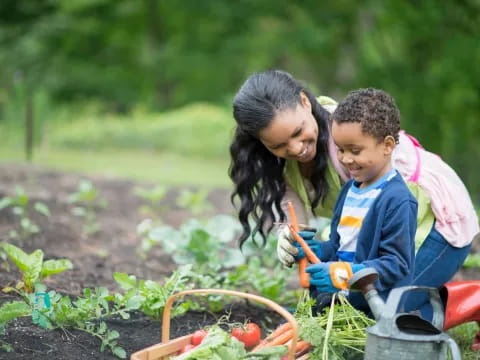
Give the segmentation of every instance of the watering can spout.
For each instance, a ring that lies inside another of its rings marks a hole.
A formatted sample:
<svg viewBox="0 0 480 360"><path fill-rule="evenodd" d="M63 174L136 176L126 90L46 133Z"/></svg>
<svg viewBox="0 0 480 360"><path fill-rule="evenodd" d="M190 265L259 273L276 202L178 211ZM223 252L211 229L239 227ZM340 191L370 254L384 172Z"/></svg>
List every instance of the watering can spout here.
<svg viewBox="0 0 480 360"><path fill-rule="evenodd" d="M383 312L385 307L385 303L378 293L374 285L379 276L378 272L373 268L366 268L357 272L350 278L349 283L350 289L355 291L361 291L368 304L373 315L375 320L379 320Z"/></svg>

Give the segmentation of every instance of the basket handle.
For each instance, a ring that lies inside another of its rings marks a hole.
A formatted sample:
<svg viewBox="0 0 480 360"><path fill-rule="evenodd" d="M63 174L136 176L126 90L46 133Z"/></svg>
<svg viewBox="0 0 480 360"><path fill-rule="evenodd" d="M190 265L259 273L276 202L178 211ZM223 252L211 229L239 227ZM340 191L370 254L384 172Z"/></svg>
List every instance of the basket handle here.
<svg viewBox="0 0 480 360"><path fill-rule="evenodd" d="M293 333L293 337L289 346L288 357L289 360L294 360L295 352L299 334L298 325L292 314L272 300L256 295L232 290L212 289L193 289L179 292L170 296L166 301L163 313L162 324L162 336L161 340L163 344L169 341L170 333L170 323L171 319L170 316L173 303L176 298L186 296L184 295L199 294L203 294L207 295L212 294L219 294L239 297L255 301L266 305L281 315L290 323Z"/></svg>

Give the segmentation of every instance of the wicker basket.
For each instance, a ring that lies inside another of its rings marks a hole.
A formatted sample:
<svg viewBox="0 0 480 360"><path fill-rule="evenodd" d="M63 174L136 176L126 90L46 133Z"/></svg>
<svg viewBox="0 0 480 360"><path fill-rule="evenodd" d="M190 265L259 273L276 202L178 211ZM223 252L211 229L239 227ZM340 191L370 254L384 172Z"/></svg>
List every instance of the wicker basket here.
<svg viewBox="0 0 480 360"><path fill-rule="evenodd" d="M161 343L149 347L132 354L130 360L166 360L175 355L182 347L191 342L192 334L175 339L169 341L170 331L170 318L171 308L175 299L182 296L194 294L203 294L207 295L214 294L219 294L239 297L255 301L266 305L281 315L291 324L293 332L293 337L288 350L288 360L294 360L296 346L298 339L298 326L296 321L292 314L273 301L263 297L251 294L236 291L215 289L195 289L180 292L175 294L168 298L164 309L162 323L162 334Z"/></svg>

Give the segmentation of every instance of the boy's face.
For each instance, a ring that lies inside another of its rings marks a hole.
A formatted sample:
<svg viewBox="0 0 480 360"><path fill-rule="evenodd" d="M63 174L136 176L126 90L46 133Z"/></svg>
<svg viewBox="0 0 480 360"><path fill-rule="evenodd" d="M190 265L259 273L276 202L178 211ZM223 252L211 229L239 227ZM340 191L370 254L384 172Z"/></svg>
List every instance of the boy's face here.
<svg viewBox="0 0 480 360"><path fill-rule="evenodd" d="M391 136L387 136L382 142L372 136L362 132L361 124L357 122L346 122L339 124L333 121L332 128L332 136L337 147L337 155L339 160L349 171L355 181L363 183L359 187L364 188L372 184L379 179L391 169L391 154L395 146L395 139Z"/></svg>

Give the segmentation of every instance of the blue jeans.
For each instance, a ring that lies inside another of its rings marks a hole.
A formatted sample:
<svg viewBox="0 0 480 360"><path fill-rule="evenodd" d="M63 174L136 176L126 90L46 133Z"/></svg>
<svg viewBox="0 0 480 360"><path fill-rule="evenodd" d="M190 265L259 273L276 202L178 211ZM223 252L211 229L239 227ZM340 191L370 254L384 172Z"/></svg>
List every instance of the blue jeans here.
<svg viewBox="0 0 480 360"><path fill-rule="evenodd" d="M438 288L452 279L452 278L462 265L469 252L472 245L471 243L463 248L456 248L449 244L439 232L433 226L431 231L418 251L416 255L415 262L414 277L412 285L433 287ZM432 306L429 302L427 292L423 291L412 291L406 298L405 307L405 311L420 310L423 318L428 320L432 320L433 316Z"/></svg>

